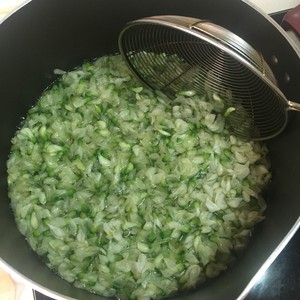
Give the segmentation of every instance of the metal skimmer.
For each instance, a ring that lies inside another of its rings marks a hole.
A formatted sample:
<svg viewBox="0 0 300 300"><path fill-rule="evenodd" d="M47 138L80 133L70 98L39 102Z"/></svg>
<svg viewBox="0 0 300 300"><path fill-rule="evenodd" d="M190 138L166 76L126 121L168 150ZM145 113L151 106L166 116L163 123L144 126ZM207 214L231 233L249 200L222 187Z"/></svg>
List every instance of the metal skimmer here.
<svg viewBox="0 0 300 300"><path fill-rule="evenodd" d="M233 133L240 137L255 140L264 140L274 137L283 130L287 122L287 110L293 110L300 111L300 104L288 101L277 85L276 80L270 68L260 53L238 36L224 28L210 22L188 17L169 16L157 16L144 18L128 23L119 36L119 45L120 51L129 67L145 85L153 89L161 90L169 96L174 96L178 91L187 90L192 90L200 94L207 93L213 99L221 98L224 102L224 110L230 107L234 108L227 118L228 123Z"/></svg>

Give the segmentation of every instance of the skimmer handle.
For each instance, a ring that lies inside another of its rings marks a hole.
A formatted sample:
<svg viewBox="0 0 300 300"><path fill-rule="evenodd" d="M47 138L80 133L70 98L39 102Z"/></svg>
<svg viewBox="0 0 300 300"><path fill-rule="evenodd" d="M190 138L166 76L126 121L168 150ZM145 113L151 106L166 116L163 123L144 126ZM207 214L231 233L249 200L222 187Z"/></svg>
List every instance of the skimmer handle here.
<svg viewBox="0 0 300 300"><path fill-rule="evenodd" d="M300 112L300 103L293 102L291 101L287 101L288 106L288 110L292 110Z"/></svg>

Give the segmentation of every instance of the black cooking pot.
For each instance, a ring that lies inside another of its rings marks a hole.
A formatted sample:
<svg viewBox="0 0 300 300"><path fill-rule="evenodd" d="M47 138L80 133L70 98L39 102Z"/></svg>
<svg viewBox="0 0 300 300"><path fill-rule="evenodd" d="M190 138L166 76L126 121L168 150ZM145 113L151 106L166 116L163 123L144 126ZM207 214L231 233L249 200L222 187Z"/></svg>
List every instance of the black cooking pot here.
<svg viewBox="0 0 300 300"><path fill-rule="evenodd" d="M289 42L283 32L271 20L240 0L147 0L50 0L33 0L0 25L0 142L0 253L1 261L30 282L34 288L54 298L64 297L70 299L104 299L99 296L93 295L72 286L50 271L30 248L17 229L7 195L6 164L11 145L10 141L26 112L40 96L43 90L55 80L52 69L59 68L69 70L81 64L84 60L88 60L118 51L117 42L118 35L124 24L128 21L150 15L171 14L183 15L210 20L236 33L261 52L266 60L271 66L281 89L288 99L295 101L300 98L300 62L299 55ZM236 299L252 278L293 226L300 215L300 191L298 187L300 175L300 115L295 115L286 129L280 136L268 142L273 175L273 179L266 198L268 205L265 221L256 228L249 246L244 254L233 267L213 281L188 295L177 297L183 299Z"/></svg>

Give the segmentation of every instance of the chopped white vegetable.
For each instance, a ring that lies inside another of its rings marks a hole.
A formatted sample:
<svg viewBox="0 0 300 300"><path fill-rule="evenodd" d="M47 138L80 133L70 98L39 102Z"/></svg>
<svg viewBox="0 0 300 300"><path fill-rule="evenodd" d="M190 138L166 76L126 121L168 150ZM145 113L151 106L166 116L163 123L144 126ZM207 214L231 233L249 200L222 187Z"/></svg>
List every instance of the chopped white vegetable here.
<svg viewBox="0 0 300 300"><path fill-rule="evenodd" d="M197 96L194 91L180 91L176 99L169 99L160 92L155 92L141 86L133 77L119 56L108 56L86 64L72 72L54 71L62 76L60 80L44 93L35 106L29 110L27 117L13 139L12 153L7 163L8 171L9 194L19 229L26 237L32 248L62 277L76 286L106 296L114 296L123 299L155 299L165 297L185 289L192 288L225 270L237 250L245 248L253 226L262 220L265 205L260 193L271 176L265 160L267 149L258 143L243 141L231 135L227 129L225 118L233 109L222 112L222 99L214 93L212 102L207 95Z"/></svg>

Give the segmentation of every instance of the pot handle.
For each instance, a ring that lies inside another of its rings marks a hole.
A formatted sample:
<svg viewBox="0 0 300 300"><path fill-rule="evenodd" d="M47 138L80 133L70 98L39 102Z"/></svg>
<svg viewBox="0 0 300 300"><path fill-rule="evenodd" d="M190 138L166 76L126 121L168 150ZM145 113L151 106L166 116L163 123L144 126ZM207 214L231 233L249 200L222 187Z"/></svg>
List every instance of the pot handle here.
<svg viewBox="0 0 300 300"><path fill-rule="evenodd" d="M300 5L299 5L289 11L284 17L281 25L286 31L286 32L294 43L298 49L300 54Z"/></svg>
<svg viewBox="0 0 300 300"><path fill-rule="evenodd" d="M282 27L286 30L288 31L293 30L298 36L299 39L300 37L300 4L294 8L287 13L284 17L282 23Z"/></svg>

